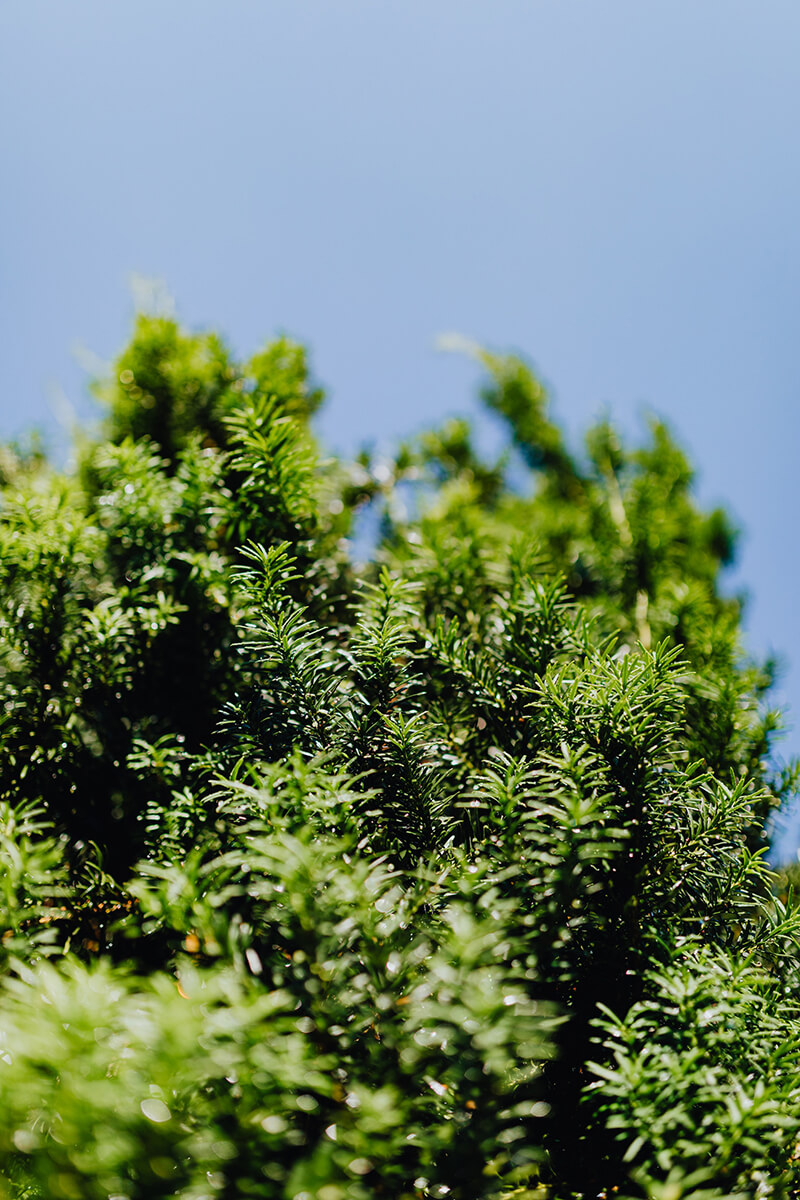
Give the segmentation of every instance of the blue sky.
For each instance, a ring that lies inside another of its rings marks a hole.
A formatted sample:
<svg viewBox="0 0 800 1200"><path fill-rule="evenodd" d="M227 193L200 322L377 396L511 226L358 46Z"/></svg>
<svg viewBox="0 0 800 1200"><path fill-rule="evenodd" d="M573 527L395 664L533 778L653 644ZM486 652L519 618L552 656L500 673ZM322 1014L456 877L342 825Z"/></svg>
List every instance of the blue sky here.
<svg viewBox="0 0 800 1200"><path fill-rule="evenodd" d="M800 636L794 610L799 581L797 510L800 271L800 9L795 0L648 0L329 0L171 0L70 0L7 0L0 10L0 228L0 436L14 435L36 422L56 434L65 405L87 420L86 350L107 361L127 339L132 312L131 273L164 278L185 323L221 329L237 352L248 352L279 330L305 340L330 397L318 427L329 446L349 450L367 439L382 444L451 412L474 414L475 368L433 348L438 333L455 330L492 346L526 351L552 389L555 411L575 437L604 408L634 437L647 409L667 417L697 465L700 499L729 506L745 533L730 587L751 592L746 627L751 652L779 651L788 665L779 698L800 715ZM783 741L781 753L800 752L800 730Z"/></svg>

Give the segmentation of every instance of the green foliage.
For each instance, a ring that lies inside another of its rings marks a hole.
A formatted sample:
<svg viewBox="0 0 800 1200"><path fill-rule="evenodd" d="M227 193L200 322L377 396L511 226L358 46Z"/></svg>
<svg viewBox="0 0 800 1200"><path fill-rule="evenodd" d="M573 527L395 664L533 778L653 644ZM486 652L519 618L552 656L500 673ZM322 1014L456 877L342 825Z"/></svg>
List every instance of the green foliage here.
<svg viewBox="0 0 800 1200"><path fill-rule="evenodd" d="M39 810L30 805L20 805L15 809L3 801L0 805L0 926L4 930L0 948L0 964L5 968L12 955L29 953L33 947L41 954L55 939L55 930L49 926L55 913L50 910L68 894L64 858L64 847L51 833Z"/></svg>
<svg viewBox="0 0 800 1200"><path fill-rule="evenodd" d="M753 955L712 954L688 943L679 959L665 970L648 976L648 997L634 1005L622 1020L611 1013L597 1023L605 1036L602 1047L613 1055L613 1065L592 1064L596 1082L590 1086L611 1135L625 1149L624 1159L638 1185L651 1192L658 1179L687 1177L692 1191L700 1184L714 1195L760 1193L795 1195L800 1181L798 1161L798 1087L794 1062L798 1050L797 1007Z"/></svg>
<svg viewBox="0 0 800 1200"><path fill-rule="evenodd" d="M0 1192L3 1197L259 1197L325 1200L610 1196L787 1197L799 1194L796 1051L800 1028L800 922L788 876L778 884L764 863L766 818L795 787L798 771L770 758L778 720L766 707L772 667L746 662L739 641L739 606L719 586L736 540L726 515L697 509L688 459L657 420L642 447L629 448L605 419L588 431L584 453L572 452L550 414L546 390L523 360L480 351L486 406L507 425L510 443L497 462L484 462L465 421L453 421L402 446L392 464L324 462L308 424L321 400L301 347L282 337L240 364L214 334L187 334L172 320L143 316L100 393L106 405L104 429L82 444L75 475L57 473L35 446L0 455ZM364 569L350 561L356 515L373 506L381 531Z"/></svg>

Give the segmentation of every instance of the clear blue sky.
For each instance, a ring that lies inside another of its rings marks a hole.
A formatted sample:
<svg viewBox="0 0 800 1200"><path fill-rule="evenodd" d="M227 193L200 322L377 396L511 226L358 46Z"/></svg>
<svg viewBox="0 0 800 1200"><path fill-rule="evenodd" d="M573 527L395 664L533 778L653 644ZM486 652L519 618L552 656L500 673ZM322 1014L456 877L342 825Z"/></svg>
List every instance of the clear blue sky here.
<svg viewBox="0 0 800 1200"><path fill-rule="evenodd" d="M306 341L330 397L318 428L330 446L349 450L369 438L381 443L454 411L473 413L474 367L433 349L435 335L453 329L494 346L524 349L552 387L556 410L575 436L604 406L631 435L648 408L668 418L698 466L701 500L727 503L746 533L730 587L752 592L746 625L750 652L779 651L788 664L781 696L800 715L800 637L795 612L800 574L797 517L800 269L800 7L795 0L480 0L113 0L6 0L0 11L0 223L0 436L15 435L35 421L55 432L65 397L82 419L91 414L77 344L108 360L127 338L132 311L130 273L163 277L188 325L218 327L241 353L282 329ZM783 742L783 753L800 751L800 730Z"/></svg>

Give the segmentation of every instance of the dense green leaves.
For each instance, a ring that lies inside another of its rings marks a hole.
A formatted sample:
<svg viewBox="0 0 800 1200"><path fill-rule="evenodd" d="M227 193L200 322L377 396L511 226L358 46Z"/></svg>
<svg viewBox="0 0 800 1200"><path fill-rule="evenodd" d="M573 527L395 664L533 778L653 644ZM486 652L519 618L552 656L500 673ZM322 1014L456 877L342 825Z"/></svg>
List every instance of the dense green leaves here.
<svg viewBox="0 0 800 1200"><path fill-rule="evenodd" d="M62 476L38 453L4 452L0 477L0 1194L12 1197L258 1197L331 1200L512 1196L789 1196L797 1193L797 1054L800 916L789 893L778 899L764 861L766 817L792 789L797 771L777 768L769 755L778 720L764 706L772 671L742 657L738 604L719 587L736 539L725 514L697 509L688 461L660 421L634 450L603 420L588 432L584 454L569 450L540 382L522 359L480 351L486 407L507 425L510 445L497 461L484 461L463 420L402 445L392 463L324 461L308 424L321 400L300 347L282 338L238 364L215 334L187 334L171 319L139 317L132 340L98 390L107 405L104 429L81 444L75 475ZM369 509L379 531L366 568L352 562L365 554L359 515Z"/></svg>

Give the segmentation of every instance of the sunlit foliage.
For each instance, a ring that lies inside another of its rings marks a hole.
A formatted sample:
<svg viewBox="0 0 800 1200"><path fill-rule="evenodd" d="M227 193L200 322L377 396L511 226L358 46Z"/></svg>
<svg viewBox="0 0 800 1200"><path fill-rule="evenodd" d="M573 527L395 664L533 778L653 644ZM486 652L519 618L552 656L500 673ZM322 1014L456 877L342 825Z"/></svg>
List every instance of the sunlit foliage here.
<svg viewBox="0 0 800 1200"><path fill-rule="evenodd" d="M797 1077L800 912L765 866L765 821L794 788L797 771L772 764L777 717L766 707L772 668L746 660L739 637L740 604L719 583L736 545L728 517L696 506L689 462L662 422L653 421L643 445L630 448L605 420L574 450L552 419L547 391L524 360L478 350L485 404L509 435L497 462L483 457L466 422L457 419L402 444L392 462L326 460L309 424L322 399L302 347L282 338L240 364L216 335L187 333L169 318L141 316L109 379L99 382L103 425L79 444L75 472L59 473L39 450L4 449L0 464L0 1197L76 1200L245 1197L339 1200L515 1197L791 1197L800 1191L800 1088ZM365 526L380 529L365 567L363 542Z"/></svg>

